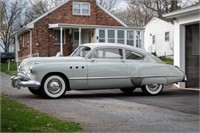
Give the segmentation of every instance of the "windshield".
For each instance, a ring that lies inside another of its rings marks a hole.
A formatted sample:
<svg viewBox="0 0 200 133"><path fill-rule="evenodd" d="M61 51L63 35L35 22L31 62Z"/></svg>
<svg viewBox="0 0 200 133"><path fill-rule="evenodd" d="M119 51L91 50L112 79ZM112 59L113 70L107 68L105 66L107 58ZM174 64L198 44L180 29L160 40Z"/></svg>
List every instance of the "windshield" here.
<svg viewBox="0 0 200 133"><path fill-rule="evenodd" d="M91 49L91 48L84 46L79 46L81 47L77 47L79 48L77 49L73 52L71 56L76 57L76 56L81 57L86 57L90 51Z"/></svg>

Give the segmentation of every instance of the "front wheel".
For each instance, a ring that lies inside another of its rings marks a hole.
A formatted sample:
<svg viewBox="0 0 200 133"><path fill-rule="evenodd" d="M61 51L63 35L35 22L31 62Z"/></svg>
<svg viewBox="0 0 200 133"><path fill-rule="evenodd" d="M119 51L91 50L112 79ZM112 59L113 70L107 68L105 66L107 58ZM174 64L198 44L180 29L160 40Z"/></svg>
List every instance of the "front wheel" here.
<svg viewBox="0 0 200 133"><path fill-rule="evenodd" d="M53 98L53 99L62 97L65 94L66 90L66 84L64 79L62 79L64 78L58 75L52 75L47 77L46 77L43 82L42 86L43 86L42 92L45 97L49 98Z"/></svg>
<svg viewBox="0 0 200 133"><path fill-rule="evenodd" d="M148 95L159 95L157 94L161 93L162 90L164 86L163 84L147 84L149 85L145 85L141 87L141 88L143 92L144 93Z"/></svg>

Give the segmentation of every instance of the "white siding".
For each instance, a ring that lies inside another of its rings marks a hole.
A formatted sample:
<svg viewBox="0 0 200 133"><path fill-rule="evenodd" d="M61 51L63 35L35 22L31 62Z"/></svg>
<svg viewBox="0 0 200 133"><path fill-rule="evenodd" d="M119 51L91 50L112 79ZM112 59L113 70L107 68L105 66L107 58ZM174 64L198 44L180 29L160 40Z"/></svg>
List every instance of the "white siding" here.
<svg viewBox="0 0 200 133"><path fill-rule="evenodd" d="M149 52L152 53L152 52L156 52L157 56L171 56L173 55L174 43L174 26L172 24L157 18L153 18L145 27L144 40L144 49ZM165 33L168 32L169 32L170 36L169 41L165 41ZM153 45L153 41L152 39L154 35L155 37L155 42Z"/></svg>

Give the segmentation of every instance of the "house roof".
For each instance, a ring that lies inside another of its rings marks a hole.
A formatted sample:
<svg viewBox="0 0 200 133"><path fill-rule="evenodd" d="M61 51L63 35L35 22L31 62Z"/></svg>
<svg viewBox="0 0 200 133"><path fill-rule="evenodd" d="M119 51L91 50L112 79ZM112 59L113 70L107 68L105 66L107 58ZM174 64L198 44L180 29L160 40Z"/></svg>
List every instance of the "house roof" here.
<svg viewBox="0 0 200 133"><path fill-rule="evenodd" d="M200 11L200 4L198 4L196 5L182 9L168 13L163 15L163 17L170 18L174 18L183 16L188 15L191 13L195 12L199 13Z"/></svg>
<svg viewBox="0 0 200 133"><path fill-rule="evenodd" d="M34 28L34 23L38 21L46 16L50 13L54 11L59 8L71 0L67 0L65 1L59 5L50 10L42 15L31 22L24 27L29 28L31 28L29 29ZM107 10L101 6L101 5L97 3L98 8L99 7L105 12L117 21L121 24L126 27L129 27L127 25L115 16Z"/></svg>
<svg viewBox="0 0 200 133"><path fill-rule="evenodd" d="M145 28L151 24L152 22L156 20L163 21L163 22L171 24L171 23L168 22L162 19L155 17L153 19L146 24L144 28Z"/></svg>

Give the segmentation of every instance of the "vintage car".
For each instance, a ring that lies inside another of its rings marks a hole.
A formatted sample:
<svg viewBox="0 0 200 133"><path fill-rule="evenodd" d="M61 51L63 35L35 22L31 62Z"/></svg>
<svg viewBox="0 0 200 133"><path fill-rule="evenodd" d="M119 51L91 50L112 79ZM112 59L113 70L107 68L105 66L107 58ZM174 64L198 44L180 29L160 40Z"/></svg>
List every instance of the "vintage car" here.
<svg viewBox="0 0 200 133"><path fill-rule="evenodd" d="M146 94L151 95L155 95L159 94L162 90L164 85L185 81L186 77L184 73L178 68L172 65L168 65L164 63L158 58L151 54L141 49L126 45L120 44L98 43L91 44L84 44L78 47L70 56L64 57L43 57L32 58L26 59L20 64L18 72L18 76L11 77L12 81L12 86L17 88L26 87L35 95L42 95L49 98L59 98L64 95L66 91L75 90L82 90L105 89L114 89L119 88L122 92L127 93L133 92L136 87L141 87L142 91Z"/></svg>

